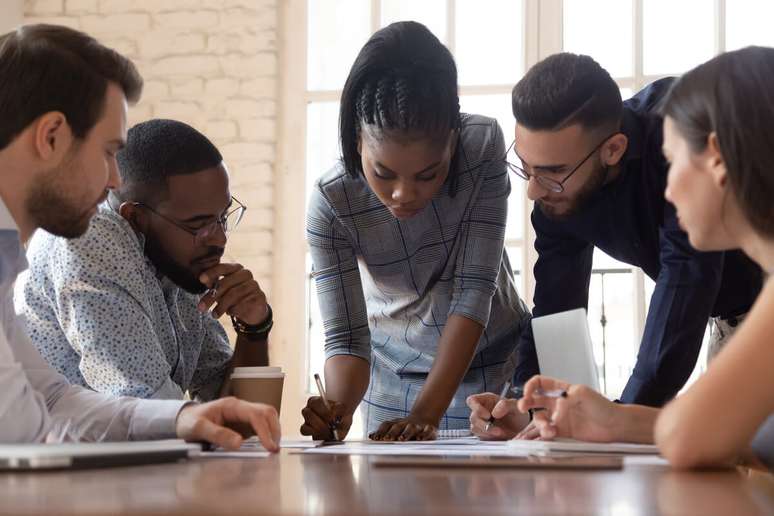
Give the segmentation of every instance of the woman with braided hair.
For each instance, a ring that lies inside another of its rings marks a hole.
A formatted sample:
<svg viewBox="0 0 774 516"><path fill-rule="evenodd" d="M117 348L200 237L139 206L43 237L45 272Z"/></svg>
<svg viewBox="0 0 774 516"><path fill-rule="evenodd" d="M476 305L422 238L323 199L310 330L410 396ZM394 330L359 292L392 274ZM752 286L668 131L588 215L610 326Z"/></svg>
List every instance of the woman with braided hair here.
<svg viewBox="0 0 774 516"><path fill-rule="evenodd" d="M460 113L456 66L450 53L426 27L416 22L397 22L375 33L360 51L342 92L340 115L341 161L317 181L311 196L307 219L307 234L325 333L327 405L319 396L308 399L301 433L318 439L343 438L351 427L352 415L362 400L365 423L371 438L381 440L418 440L435 438L438 429L468 429L469 410L464 401L469 394L500 389L514 372L513 352L528 311L516 292L511 269L503 244L510 187L504 160L505 150L502 132L494 119Z"/></svg>

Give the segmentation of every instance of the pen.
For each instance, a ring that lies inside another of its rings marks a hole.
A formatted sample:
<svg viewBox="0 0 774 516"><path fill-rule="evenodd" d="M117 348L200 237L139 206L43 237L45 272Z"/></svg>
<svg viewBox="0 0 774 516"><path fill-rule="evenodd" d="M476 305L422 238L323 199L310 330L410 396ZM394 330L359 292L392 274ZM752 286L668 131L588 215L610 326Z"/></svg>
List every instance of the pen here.
<svg viewBox="0 0 774 516"><path fill-rule="evenodd" d="M327 399L324 388L320 379L319 374L314 374L314 378L320 395L326 407L331 413L332 411L331 406ZM340 441L337 430L335 424L329 424L330 428L332 432L333 436L336 441Z"/></svg>
<svg viewBox="0 0 774 516"><path fill-rule="evenodd" d="M506 381L500 394L500 399L505 398L511 387L511 381ZM487 433L495 422L495 417L490 415L490 417L485 426L485 430Z"/></svg>
<svg viewBox="0 0 774 516"><path fill-rule="evenodd" d="M535 390L534 395L538 397L557 398L566 398L568 395L566 390L560 389L547 390L539 389ZM524 391L523 386L517 386L510 389L513 394L515 399L520 399L524 397Z"/></svg>

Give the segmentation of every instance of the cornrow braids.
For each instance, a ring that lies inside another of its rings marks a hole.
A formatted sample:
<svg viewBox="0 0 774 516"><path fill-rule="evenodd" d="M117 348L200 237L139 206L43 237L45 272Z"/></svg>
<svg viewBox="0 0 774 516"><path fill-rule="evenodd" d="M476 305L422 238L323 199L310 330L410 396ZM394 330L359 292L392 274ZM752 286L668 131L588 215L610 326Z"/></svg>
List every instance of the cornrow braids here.
<svg viewBox="0 0 774 516"><path fill-rule="evenodd" d="M452 131L461 128L456 66L450 52L424 25L414 22L399 22L390 25L375 33L361 50L353 65L344 87L341 98L339 124L343 165L349 174L357 176L363 173L358 146L360 135L364 125L373 126L382 132L423 134L432 137L445 137ZM455 152L452 166L454 167L459 153Z"/></svg>

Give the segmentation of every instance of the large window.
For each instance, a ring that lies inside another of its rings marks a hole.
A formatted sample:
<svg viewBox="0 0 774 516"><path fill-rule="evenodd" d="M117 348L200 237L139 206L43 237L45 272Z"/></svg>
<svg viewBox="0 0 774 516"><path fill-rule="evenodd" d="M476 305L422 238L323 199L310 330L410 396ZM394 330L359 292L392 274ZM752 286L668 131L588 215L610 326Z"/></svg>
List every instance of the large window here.
<svg viewBox="0 0 774 516"><path fill-rule="evenodd" d="M337 136L338 99L349 68L360 48L374 31L394 21L410 19L424 23L447 45L457 59L462 110L498 118L508 144L512 138L514 124L510 108L510 90L528 67L548 55L562 50L590 54L613 74L625 99L656 78L681 73L722 51L752 44L774 45L774 34L766 22L774 16L774 3L749 0L424 0L291 0L293 21L301 19L308 30L295 31L291 37L305 39L288 58L303 61L303 73L290 74L304 85L290 90L303 92L303 111L296 107L299 99L286 100L289 127L299 127L306 136L305 145L293 148L292 156L286 158L291 185L305 185L307 196L314 181L336 163L339 156ZM640 272L599 252L595 253L589 305L589 319L604 391L611 397L619 396L635 362L653 283ZM526 199L523 181L513 176L506 245L523 297L530 305L534 288L534 236L529 223L530 204ZM297 310L299 323L307 322L306 377L324 368L322 328L307 254L306 311ZM299 233L296 249L306 248Z"/></svg>

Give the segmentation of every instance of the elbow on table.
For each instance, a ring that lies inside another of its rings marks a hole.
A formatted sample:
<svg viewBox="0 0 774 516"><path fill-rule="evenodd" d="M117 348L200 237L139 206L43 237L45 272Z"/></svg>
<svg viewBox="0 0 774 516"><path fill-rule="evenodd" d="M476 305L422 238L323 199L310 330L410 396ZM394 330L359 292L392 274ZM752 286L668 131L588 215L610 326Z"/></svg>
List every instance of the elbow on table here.
<svg viewBox="0 0 774 516"><path fill-rule="evenodd" d="M721 450L715 449L712 442L708 442L706 438L709 434L705 431L700 431L673 417L668 410L662 413L657 420L654 432L655 440L661 454L670 464L675 469L683 470L717 466L728 464L729 460Z"/></svg>

